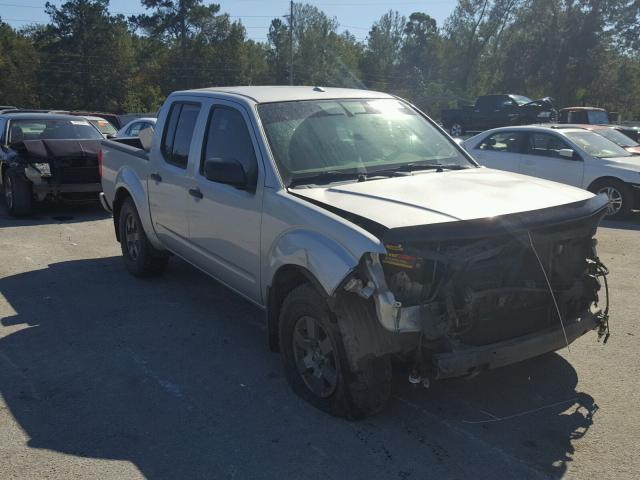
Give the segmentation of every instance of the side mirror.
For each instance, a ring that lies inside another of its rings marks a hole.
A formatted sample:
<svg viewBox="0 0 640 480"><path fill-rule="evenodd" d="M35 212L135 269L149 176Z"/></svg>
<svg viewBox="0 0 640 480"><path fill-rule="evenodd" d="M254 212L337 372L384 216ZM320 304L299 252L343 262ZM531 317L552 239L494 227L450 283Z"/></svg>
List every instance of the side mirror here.
<svg viewBox="0 0 640 480"><path fill-rule="evenodd" d="M153 127L148 127L139 131L138 136L143 149L148 152L150 151L152 144L153 137L154 131Z"/></svg>
<svg viewBox="0 0 640 480"><path fill-rule="evenodd" d="M558 149L558 154L560 157L572 160L575 159L574 153L575 153L573 149L560 149L559 151Z"/></svg>
<svg viewBox="0 0 640 480"><path fill-rule="evenodd" d="M233 158L211 158L205 160L203 171L205 178L214 182L231 185L241 190L255 191L255 188L248 185L247 175L243 167L237 159Z"/></svg>
<svg viewBox="0 0 640 480"><path fill-rule="evenodd" d="M106 137L106 139L112 140L111 139L117 138L115 134L107 134Z"/></svg>
<svg viewBox="0 0 640 480"><path fill-rule="evenodd" d="M457 137L453 139L455 143L459 145L459 146L463 146L463 144L464 140L458 137Z"/></svg>

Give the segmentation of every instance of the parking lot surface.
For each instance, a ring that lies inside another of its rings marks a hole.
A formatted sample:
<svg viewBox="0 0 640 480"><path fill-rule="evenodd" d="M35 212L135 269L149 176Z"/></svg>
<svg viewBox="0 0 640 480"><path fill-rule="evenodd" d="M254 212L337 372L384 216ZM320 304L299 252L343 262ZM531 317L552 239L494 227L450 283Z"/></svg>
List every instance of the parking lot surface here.
<svg viewBox="0 0 640 480"><path fill-rule="evenodd" d="M566 350L472 378L438 382L427 388L409 386L405 372L396 375L394 396L387 409L377 417L355 423L324 415L295 396L287 386L277 354L268 352L263 312L175 257L165 277L143 280L132 278L124 269L110 218L97 208L45 208L32 218L11 219L0 205L0 478L211 479L354 479L637 478L640 467L638 452L640 421L636 411L640 401L640 332L637 326L640 307L640 215L623 222L606 222L598 233L600 258L609 266L612 302L611 337L607 345L597 342L595 332L585 335Z"/></svg>

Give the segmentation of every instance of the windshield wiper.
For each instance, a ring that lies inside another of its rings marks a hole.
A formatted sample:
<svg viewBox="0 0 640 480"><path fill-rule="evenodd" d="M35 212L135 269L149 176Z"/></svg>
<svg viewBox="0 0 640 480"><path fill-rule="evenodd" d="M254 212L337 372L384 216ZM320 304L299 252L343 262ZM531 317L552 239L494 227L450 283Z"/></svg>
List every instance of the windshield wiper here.
<svg viewBox="0 0 640 480"><path fill-rule="evenodd" d="M460 170L469 168L469 167L457 164L445 164L423 163L409 163L386 169L375 170L368 172L369 175L386 174L397 172L412 172L422 170L432 170L434 169L440 172L444 170Z"/></svg>

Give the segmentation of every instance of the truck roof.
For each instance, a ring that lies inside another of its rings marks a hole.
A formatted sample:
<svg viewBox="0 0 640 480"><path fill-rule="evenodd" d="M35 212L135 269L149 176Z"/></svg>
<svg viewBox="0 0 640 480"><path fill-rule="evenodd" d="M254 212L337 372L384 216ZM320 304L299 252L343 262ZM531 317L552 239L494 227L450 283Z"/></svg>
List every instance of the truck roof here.
<svg viewBox="0 0 640 480"><path fill-rule="evenodd" d="M245 97L250 99L257 103L267 103L305 100L328 99L379 98L394 98L393 96L386 93L374 91L357 89L304 86L238 86L234 87L214 87L190 90L176 93L194 94L192 93L223 93Z"/></svg>

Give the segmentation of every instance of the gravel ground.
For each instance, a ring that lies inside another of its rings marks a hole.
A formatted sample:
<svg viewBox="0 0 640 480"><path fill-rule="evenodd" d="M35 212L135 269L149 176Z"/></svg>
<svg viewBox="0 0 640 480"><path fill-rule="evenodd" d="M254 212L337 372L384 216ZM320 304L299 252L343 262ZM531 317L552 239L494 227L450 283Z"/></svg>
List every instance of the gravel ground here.
<svg viewBox="0 0 640 480"><path fill-rule="evenodd" d="M0 206L0 478L41 478L160 479L205 478L354 479L637 478L640 468L638 415L640 366L638 320L640 271L640 214L626 222L608 223L599 232L600 256L611 269L612 337L606 346L597 342L595 333L584 336L566 350L465 380L441 381L427 390L410 386L404 374L396 375L395 393L385 413L357 424L322 414L292 395L283 376L279 355L268 352L263 313L190 266L174 258L165 277L149 280L134 279L125 272L109 218L97 208L45 209L33 218L14 220Z"/></svg>

